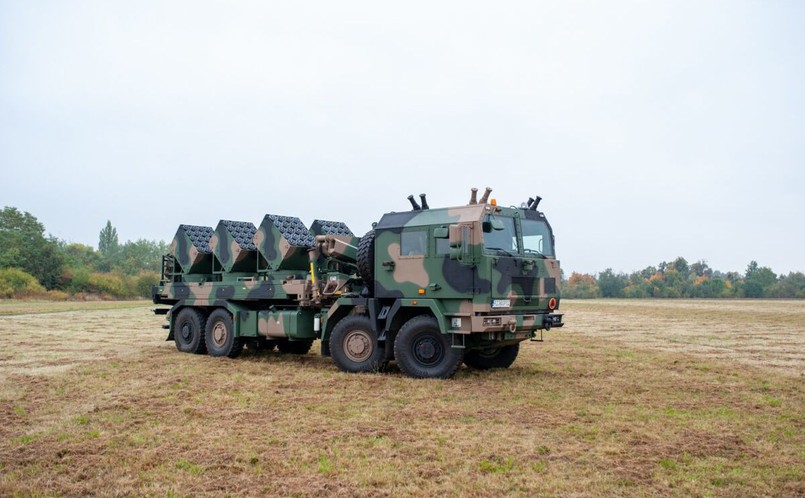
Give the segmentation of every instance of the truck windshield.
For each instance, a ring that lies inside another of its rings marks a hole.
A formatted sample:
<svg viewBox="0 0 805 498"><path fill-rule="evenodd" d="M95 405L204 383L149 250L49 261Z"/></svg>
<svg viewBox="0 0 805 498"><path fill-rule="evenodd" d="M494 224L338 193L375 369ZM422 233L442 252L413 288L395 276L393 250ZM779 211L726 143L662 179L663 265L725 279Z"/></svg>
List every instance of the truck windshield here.
<svg viewBox="0 0 805 498"><path fill-rule="evenodd" d="M484 245L487 252L495 253L500 252L510 255L514 255L519 253L519 248L513 218L500 218L496 218L501 221L503 225L503 230L496 230L492 228L485 223L484 230Z"/></svg>
<svg viewBox="0 0 805 498"><path fill-rule="evenodd" d="M544 221L523 219L522 222L524 253L527 255L535 254L547 257L554 257L554 252L553 241L550 229Z"/></svg>

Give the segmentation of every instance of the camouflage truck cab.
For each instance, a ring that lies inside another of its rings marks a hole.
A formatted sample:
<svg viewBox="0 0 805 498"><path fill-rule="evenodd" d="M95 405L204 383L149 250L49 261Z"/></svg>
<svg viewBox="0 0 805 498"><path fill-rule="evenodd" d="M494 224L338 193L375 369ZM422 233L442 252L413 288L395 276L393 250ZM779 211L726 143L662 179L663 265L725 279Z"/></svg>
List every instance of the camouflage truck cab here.
<svg viewBox="0 0 805 498"><path fill-rule="evenodd" d="M469 205L431 210L423 194L420 205L409 195L412 211L385 214L364 237L358 238L341 222L315 220L309 231L298 218L266 215L258 229L250 223L221 221L213 234L210 228L181 225L174 242L179 254L166 256L162 282L154 291L154 302L173 305L167 312L169 336L182 351L237 357L244 343L295 353L306 353L314 339L321 339L323 356L332 356L339 369L349 372L378 371L393 359L408 376L450 378L462 363L476 369L507 368L516 360L522 340L542 340L542 331L564 325L558 310L560 267L554 253L555 239L549 222L537 208L541 198L530 199L519 207L501 207L489 198L490 188L479 201L474 188ZM199 271L210 269L208 275L188 272L185 267Z"/></svg>

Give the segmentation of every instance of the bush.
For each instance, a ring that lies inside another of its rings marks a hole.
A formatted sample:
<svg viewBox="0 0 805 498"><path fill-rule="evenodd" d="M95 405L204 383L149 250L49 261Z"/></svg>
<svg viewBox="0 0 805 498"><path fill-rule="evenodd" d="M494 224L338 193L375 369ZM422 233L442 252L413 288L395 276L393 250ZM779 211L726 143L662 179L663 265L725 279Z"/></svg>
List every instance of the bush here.
<svg viewBox="0 0 805 498"><path fill-rule="evenodd" d="M65 301L69 300L71 296L66 292L58 290L51 290L47 292L45 298L50 301Z"/></svg>
<svg viewBox="0 0 805 498"><path fill-rule="evenodd" d="M124 278L118 275L109 273L90 273L86 291L93 293L114 297L128 297L129 293Z"/></svg>
<svg viewBox="0 0 805 498"><path fill-rule="evenodd" d="M160 280L160 274L156 272L144 271L139 274L136 278L136 282L134 288L135 293L137 297L151 298L152 287L158 285Z"/></svg>
<svg viewBox="0 0 805 498"><path fill-rule="evenodd" d="M9 268L5 269L0 269L0 297L9 298L18 298L31 297L38 294L44 294L45 290L35 277L22 270L14 268Z"/></svg>

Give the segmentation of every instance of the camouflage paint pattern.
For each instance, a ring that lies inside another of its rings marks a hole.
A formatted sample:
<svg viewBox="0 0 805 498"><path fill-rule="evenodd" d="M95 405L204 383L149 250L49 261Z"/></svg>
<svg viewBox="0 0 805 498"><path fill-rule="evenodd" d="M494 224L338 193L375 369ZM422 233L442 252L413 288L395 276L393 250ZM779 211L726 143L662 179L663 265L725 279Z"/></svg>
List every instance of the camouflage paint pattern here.
<svg viewBox="0 0 805 498"><path fill-rule="evenodd" d="M548 306L552 298L558 305L559 260L524 251L521 221L527 219L543 223L551 231L541 212L515 208L502 208L488 204L476 204L457 208L435 209L386 214L376 226L374 296L380 298L417 300L420 307L427 300L434 300L443 314L447 329L454 333L521 332L543 328L543 317L552 311ZM516 241L510 241L518 247L509 251L493 251L484 246L485 237L494 235L492 219L507 220L515 227ZM424 247L410 244L406 247L406 238L410 241L425 241ZM452 326L454 317L459 326Z"/></svg>
<svg viewBox="0 0 805 498"><path fill-rule="evenodd" d="M212 269L212 250L209 245L210 240L213 234L213 230L211 227L182 224L178 229L170 245L169 253L179 265L178 270L185 274L198 273L211 273Z"/></svg>
<svg viewBox="0 0 805 498"><path fill-rule="evenodd" d="M226 272L256 272L258 267L257 250L254 240L256 229L252 223L226 220L220 220L210 240L209 244L216 259L219 268Z"/></svg>
<svg viewBox="0 0 805 498"><path fill-rule="evenodd" d="M313 329L313 313L309 311L297 310L271 311L258 311L257 330L259 335L269 338L315 339L316 335Z"/></svg>
<svg viewBox="0 0 805 498"><path fill-rule="evenodd" d="M267 214L258 228L254 238L254 242L260 254L266 262L270 270L307 270L309 266L308 250L313 248L315 242L311 234L299 218Z"/></svg>

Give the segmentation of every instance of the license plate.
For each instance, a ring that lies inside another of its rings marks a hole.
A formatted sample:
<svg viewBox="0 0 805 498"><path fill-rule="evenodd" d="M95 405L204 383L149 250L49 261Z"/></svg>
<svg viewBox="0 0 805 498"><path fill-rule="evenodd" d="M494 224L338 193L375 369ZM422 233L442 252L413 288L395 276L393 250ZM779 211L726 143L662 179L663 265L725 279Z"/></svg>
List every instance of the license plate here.
<svg viewBox="0 0 805 498"><path fill-rule="evenodd" d="M511 300L509 299L494 299L496 300L492 300L492 308L507 308L511 307Z"/></svg>

